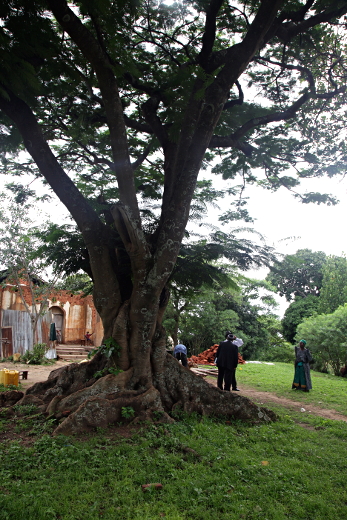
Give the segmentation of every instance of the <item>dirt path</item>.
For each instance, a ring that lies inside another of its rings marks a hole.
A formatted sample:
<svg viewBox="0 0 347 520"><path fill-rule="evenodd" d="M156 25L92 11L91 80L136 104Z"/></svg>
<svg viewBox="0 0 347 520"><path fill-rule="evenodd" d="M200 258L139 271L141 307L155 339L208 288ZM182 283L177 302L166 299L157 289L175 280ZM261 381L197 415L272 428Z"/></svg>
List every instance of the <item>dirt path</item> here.
<svg viewBox="0 0 347 520"><path fill-rule="evenodd" d="M314 405L310 405L303 401L298 400L296 401L283 397L279 397L272 393L260 391L243 385L240 394L249 398L259 405L267 405L273 403L287 408L294 411L299 411L303 408L306 411L302 413L303 417L307 413L319 416L327 419L338 420L347 422L347 417L334 410L324 409ZM35 383L45 381L48 377L51 371L71 363L64 361L58 361L52 365L30 365L9 363L0 365L0 368L7 368L13 370L28 370L28 380L20 380L24 391ZM217 382L215 376L207 377L207 381L216 387ZM300 392L296 395L300 396Z"/></svg>
<svg viewBox="0 0 347 520"><path fill-rule="evenodd" d="M347 417L332 409L324 409L300 400L296 401L283 397L279 397L274 394L269 392L259 391L247 386L243 385L240 394L247 397L259 405L267 405L273 403L288 408L289 410L298 411L305 410L302 414L304 419L306 413L319 416L327 419L336 420L347 422ZM217 386L217 380L213 377L206 377L207 381L212 385ZM300 392L296 395L300 396Z"/></svg>

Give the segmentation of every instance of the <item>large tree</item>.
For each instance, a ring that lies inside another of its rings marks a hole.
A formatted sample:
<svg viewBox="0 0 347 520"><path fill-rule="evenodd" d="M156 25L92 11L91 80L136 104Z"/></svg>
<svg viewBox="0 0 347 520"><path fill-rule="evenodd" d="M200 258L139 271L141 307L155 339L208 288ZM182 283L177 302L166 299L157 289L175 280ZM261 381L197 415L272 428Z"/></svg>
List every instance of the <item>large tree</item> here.
<svg viewBox="0 0 347 520"><path fill-rule="evenodd" d="M52 377L41 391L51 413L73 412L57 429L66 432L86 425L105 424L119 419L121 406L132 406L147 418L153 408L169 421L167 413L174 408L254 419L269 417L245 399L213 389L165 354L162 318L169 297L166 285L176 260L185 230L198 175L210 151L218 149L223 158L220 168L226 178L241 174L241 184L229 193L236 196L236 215L246 216L240 197L246 182L255 182L254 167L264 168L261 183L270 190L283 186L295 191L301 177L337 173L345 167L345 142L339 142L340 106L344 101L346 74L342 33L347 5L345 1L329 0L286 1L278 0L247 0L234 5L222 0L175 3L169 6L151 1L80 1L68 4L65 0L3 1L1 7L0 41L1 49L0 107L2 114L2 147L7 153L3 163L4 169L40 174L71 213L82 234L87 249L94 286L94 302L103 322L106 337L114 339L119 353L116 360L123 372L117 376L110 374L92 385L94 369L106 363L104 355L97 357L87 366ZM22 141L34 164L10 157ZM302 196L302 201L332 201L311 192ZM160 208L147 208L148 197L160 199ZM289 165L294 175L285 173ZM232 211L230 202L225 213Z"/></svg>
<svg viewBox="0 0 347 520"><path fill-rule="evenodd" d="M285 296L286 300L290 301L296 298L305 298L308 296L319 296L322 285L323 277L323 267L326 261L326 254L321 251L315 252L308 249L301 249L294 254L285 256L282 260L276 260L271 267L267 279L281 296Z"/></svg>

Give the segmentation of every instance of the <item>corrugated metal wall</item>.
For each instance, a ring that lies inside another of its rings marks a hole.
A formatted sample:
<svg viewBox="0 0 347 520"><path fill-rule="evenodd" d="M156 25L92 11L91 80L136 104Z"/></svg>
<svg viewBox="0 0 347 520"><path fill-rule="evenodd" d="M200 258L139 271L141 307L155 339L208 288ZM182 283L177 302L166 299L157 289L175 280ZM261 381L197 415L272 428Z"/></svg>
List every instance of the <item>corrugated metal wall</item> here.
<svg viewBox="0 0 347 520"><path fill-rule="evenodd" d="M32 349L32 334L29 314L25 311L9 310L1 310L1 327L12 327L12 335L13 353L17 353L24 354L26 350ZM48 343L49 331L51 320L51 316L48 311L44 316L39 318L36 333L35 343Z"/></svg>
<svg viewBox="0 0 347 520"><path fill-rule="evenodd" d="M31 348L32 342L32 334L31 329L30 318L27 312L12 310L3 310L2 315L1 326L3 327L12 326L12 333L13 353L19 353L24 354L27 349Z"/></svg>

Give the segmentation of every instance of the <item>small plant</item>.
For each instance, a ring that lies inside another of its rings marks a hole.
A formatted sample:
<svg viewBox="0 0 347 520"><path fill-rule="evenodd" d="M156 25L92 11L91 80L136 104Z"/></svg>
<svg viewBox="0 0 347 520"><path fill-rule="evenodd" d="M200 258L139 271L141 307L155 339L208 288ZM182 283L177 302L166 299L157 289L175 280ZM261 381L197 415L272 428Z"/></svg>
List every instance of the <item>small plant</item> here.
<svg viewBox="0 0 347 520"><path fill-rule="evenodd" d="M47 351L47 347L46 343L39 343L35 344L32 351L27 350L22 357L22 361L25 363L29 364L38 365L45 364L47 360L46 361L45 355Z"/></svg>
<svg viewBox="0 0 347 520"><path fill-rule="evenodd" d="M88 357L89 359L98 353L102 354L109 358L113 355L119 353L121 349L120 345L113 339L115 338L110 337L101 346L89 352Z"/></svg>
<svg viewBox="0 0 347 520"><path fill-rule="evenodd" d="M121 413L122 417L126 419L130 419L134 417L135 413L135 410L131 407L122 407L121 409Z"/></svg>
<svg viewBox="0 0 347 520"><path fill-rule="evenodd" d="M93 377L97 379L101 377L103 377L109 373L114 375L118 375L119 373L123 372L122 370L116 367L108 367L110 368L105 368L102 370L95 372Z"/></svg>
<svg viewBox="0 0 347 520"><path fill-rule="evenodd" d="M6 386L2 384L0 386L0 392L6 392L10 390L19 390L23 387L22 386L19 382L19 385L17 386L11 384Z"/></svg>
<svg viewBox="0 0 347 520"><path fill-rule="evenodd" d="M32 404L23 405L15 404L13 407L14 411L20 415L25 416L31 415L37 413L38 410L36 405Z"/></svg>
<svg viewBox="0 0 347 520"><path fill-rule="evenodd" d="M117 375L122 372L124 371L116 367L111 367L107 369L110 374Z"/></svg>

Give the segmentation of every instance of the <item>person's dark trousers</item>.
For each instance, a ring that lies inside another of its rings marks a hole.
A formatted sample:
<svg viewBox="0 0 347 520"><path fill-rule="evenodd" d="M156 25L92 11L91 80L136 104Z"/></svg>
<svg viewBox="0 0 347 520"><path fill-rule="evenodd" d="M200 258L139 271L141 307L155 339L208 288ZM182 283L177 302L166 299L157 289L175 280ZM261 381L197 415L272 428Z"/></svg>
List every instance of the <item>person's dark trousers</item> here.
<svg viewBox="0 0 347 520"><path fill-rule="evenodd" d="M175 354L177 355L175 356L177 360L181 360L183 366L187 367L187 357L183 352L179 352Z"/></svg>
<svg viewBox="0 0 347 520"><path fill-rule="evenodd" d="M218 377L217 384L220 389L223 390L223 379L224 381L224 390L226 391L230 391L230 387L231 389L231 386L234 391L237 387L236 379L235 374L236 369L230 369L223 367L218 367Z"/></svg>

